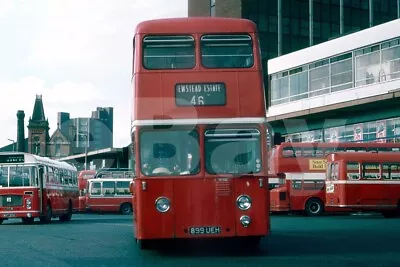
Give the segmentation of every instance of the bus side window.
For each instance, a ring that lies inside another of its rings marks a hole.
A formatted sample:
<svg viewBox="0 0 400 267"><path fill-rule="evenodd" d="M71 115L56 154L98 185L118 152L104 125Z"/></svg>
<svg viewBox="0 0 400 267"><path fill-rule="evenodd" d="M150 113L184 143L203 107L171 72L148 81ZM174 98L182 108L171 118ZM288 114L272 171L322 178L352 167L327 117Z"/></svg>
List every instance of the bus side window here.
<svg viewBox="0 0 400 267"><path fill-rule="evenodd" d="M321 148L317 148L316 147L315 152L316 157L323 157L324 156L324 152Z"/></svg>
<svg viewBox="0 0 400 267"><path fill-rule="evenodd" d="M119 195L129 195L130 193L129 189L130 183L131 182L119 181L117 182L116 183L116 194Z"/></svg>
<svg viewBox="0 0 400 267"><path fill-rule="evenodd" d="M293 189L297 189L298 190L302 188L302 181L300 180L292 180L292 187Z"/></svg>
<svg viewBox="0 0 400 267"><path fill-rule="evenodd" d="M303 152L303 157L315 157L316 153L314 148L312 147L310 148L303 148L302 154Z"/></svg>
<svg viewBox="0 0 400 267"><path fill-rule="evenodd" d="M304 156L302 153L302 148L300 147L293 147L293 149L295 157L300 157Z"/></svg>
<svg viewBox="0 0 400 267"><path fill-rule="evenodd" d="M384 163L386 164L382 164L382 173L383 179L396 179L394 180L400 179L400 163Z"/></svg>
<svg viewBox="0 0 400 267"><path fill-rule="evenodd" d="M103 184L102 191L102 195L107 196L115 195L115 182L113 181L104 181Z"/></svg>
<svg viewBox="0 0 400 267"><path fill-rule="evenodd" d="M290 158L295 157L295 155L294 151L292 147L284 147L282 151L282 156L285 158Z"/></svg>
<svg viewBox="0 0 400 267"><path fill-rule="evenodd" d="M378 163L363 163L362 166L362 178L365 179L380 179L380 164Z"/></svg>
<svg viewBox="0 0 400 267"><path fill-rule="evenodd" d="M352 180L358 180L360 178L359 175L359 163L357 162L348 162L347 165L347 179Z"/></svg>

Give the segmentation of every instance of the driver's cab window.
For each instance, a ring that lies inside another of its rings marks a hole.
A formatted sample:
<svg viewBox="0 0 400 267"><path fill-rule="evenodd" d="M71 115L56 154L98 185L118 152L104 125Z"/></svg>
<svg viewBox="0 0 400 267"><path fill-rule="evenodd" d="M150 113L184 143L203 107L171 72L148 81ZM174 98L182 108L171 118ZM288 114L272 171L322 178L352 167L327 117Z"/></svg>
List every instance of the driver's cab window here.
<svg viewBox="0 0 400 267"><path fill-rule="evenodd" d="M199 172L200 157L199 140L199 136L197 130L175 130L165 129L167 130L147 131L142 131L140 134L140 159L141 173L147 176L163 176L186 175L193 175Z"/></svg>

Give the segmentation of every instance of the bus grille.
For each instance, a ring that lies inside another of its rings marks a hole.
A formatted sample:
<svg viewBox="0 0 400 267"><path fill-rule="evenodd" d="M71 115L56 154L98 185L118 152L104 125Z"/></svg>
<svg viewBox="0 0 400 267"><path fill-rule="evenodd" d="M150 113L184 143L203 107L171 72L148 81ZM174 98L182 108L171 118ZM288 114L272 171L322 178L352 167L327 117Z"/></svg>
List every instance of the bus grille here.
<svg viewBox="0 0 400 267"><path fill-rule="evenodd" d="M232 187L230 179L224 178L220 178L216 180L216 196L229 196L231 193L231 187Z"/></svg>
<svg viewBox="0 0 400 267"><path fill-rule="evenodd" d="M3 195L1 196L0 197L0 207L5 207L22 206L23 204L23 200L22 196L18 195Z"/></svg>

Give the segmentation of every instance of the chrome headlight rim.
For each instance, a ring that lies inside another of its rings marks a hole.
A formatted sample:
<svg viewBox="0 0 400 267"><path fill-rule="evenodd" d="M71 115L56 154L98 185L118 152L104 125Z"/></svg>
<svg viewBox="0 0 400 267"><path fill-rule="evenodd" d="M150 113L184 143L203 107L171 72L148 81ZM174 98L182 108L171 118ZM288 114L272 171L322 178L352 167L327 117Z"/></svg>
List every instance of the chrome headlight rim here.
<svg viewBox="0 0 400 267"><path fill-rule="evenodd" d="M240 210L244 211L250 209L252 205L252 201L250 196L245 194L242 194L238 196L236 200L237 205ZM242 206L241 198L242 200L242 198L246 198L247 200L248 206L246 207L247 206Z"/></svg>
<svg viewBox="0 0 400 267"><path fill-rule="evenodd" d="M171 201L166 197L158 197L155 201L155 207L157 211L161 213L165 213L169 211L171 207ZM165 201L167 202L163 204L165 205L166 203L167 207L168 208L163 209L159 209L160 201Z"/></svg>

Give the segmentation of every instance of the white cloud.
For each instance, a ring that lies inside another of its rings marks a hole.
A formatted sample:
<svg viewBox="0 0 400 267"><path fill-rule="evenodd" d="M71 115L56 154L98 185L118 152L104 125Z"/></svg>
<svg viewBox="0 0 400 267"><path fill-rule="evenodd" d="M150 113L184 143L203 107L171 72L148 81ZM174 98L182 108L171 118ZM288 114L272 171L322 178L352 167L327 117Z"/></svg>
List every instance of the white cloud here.
<svg viewBox="0 0 400 267"><path fill-rule="evenodd" d="M114 147L126 146L130 141L130 129L131 87L130 82L132 55L132 40L135 27L140 21L165 17L187 17L187 0L120 0L116 1L102 0L0 0L0 31L2 35L2 48L0 52L0 111L2 115L1 122L7 123L0 133L0 147L9 144L7 138L16 139L16 112L20 109L24 110L26 115L26 123L32 113L36 94L43 94L45 113L49 120L51 128L50 133L57 127L57 112L69 112L72 117L90 117L92 111L98 106L114 106Z"/></svg>

